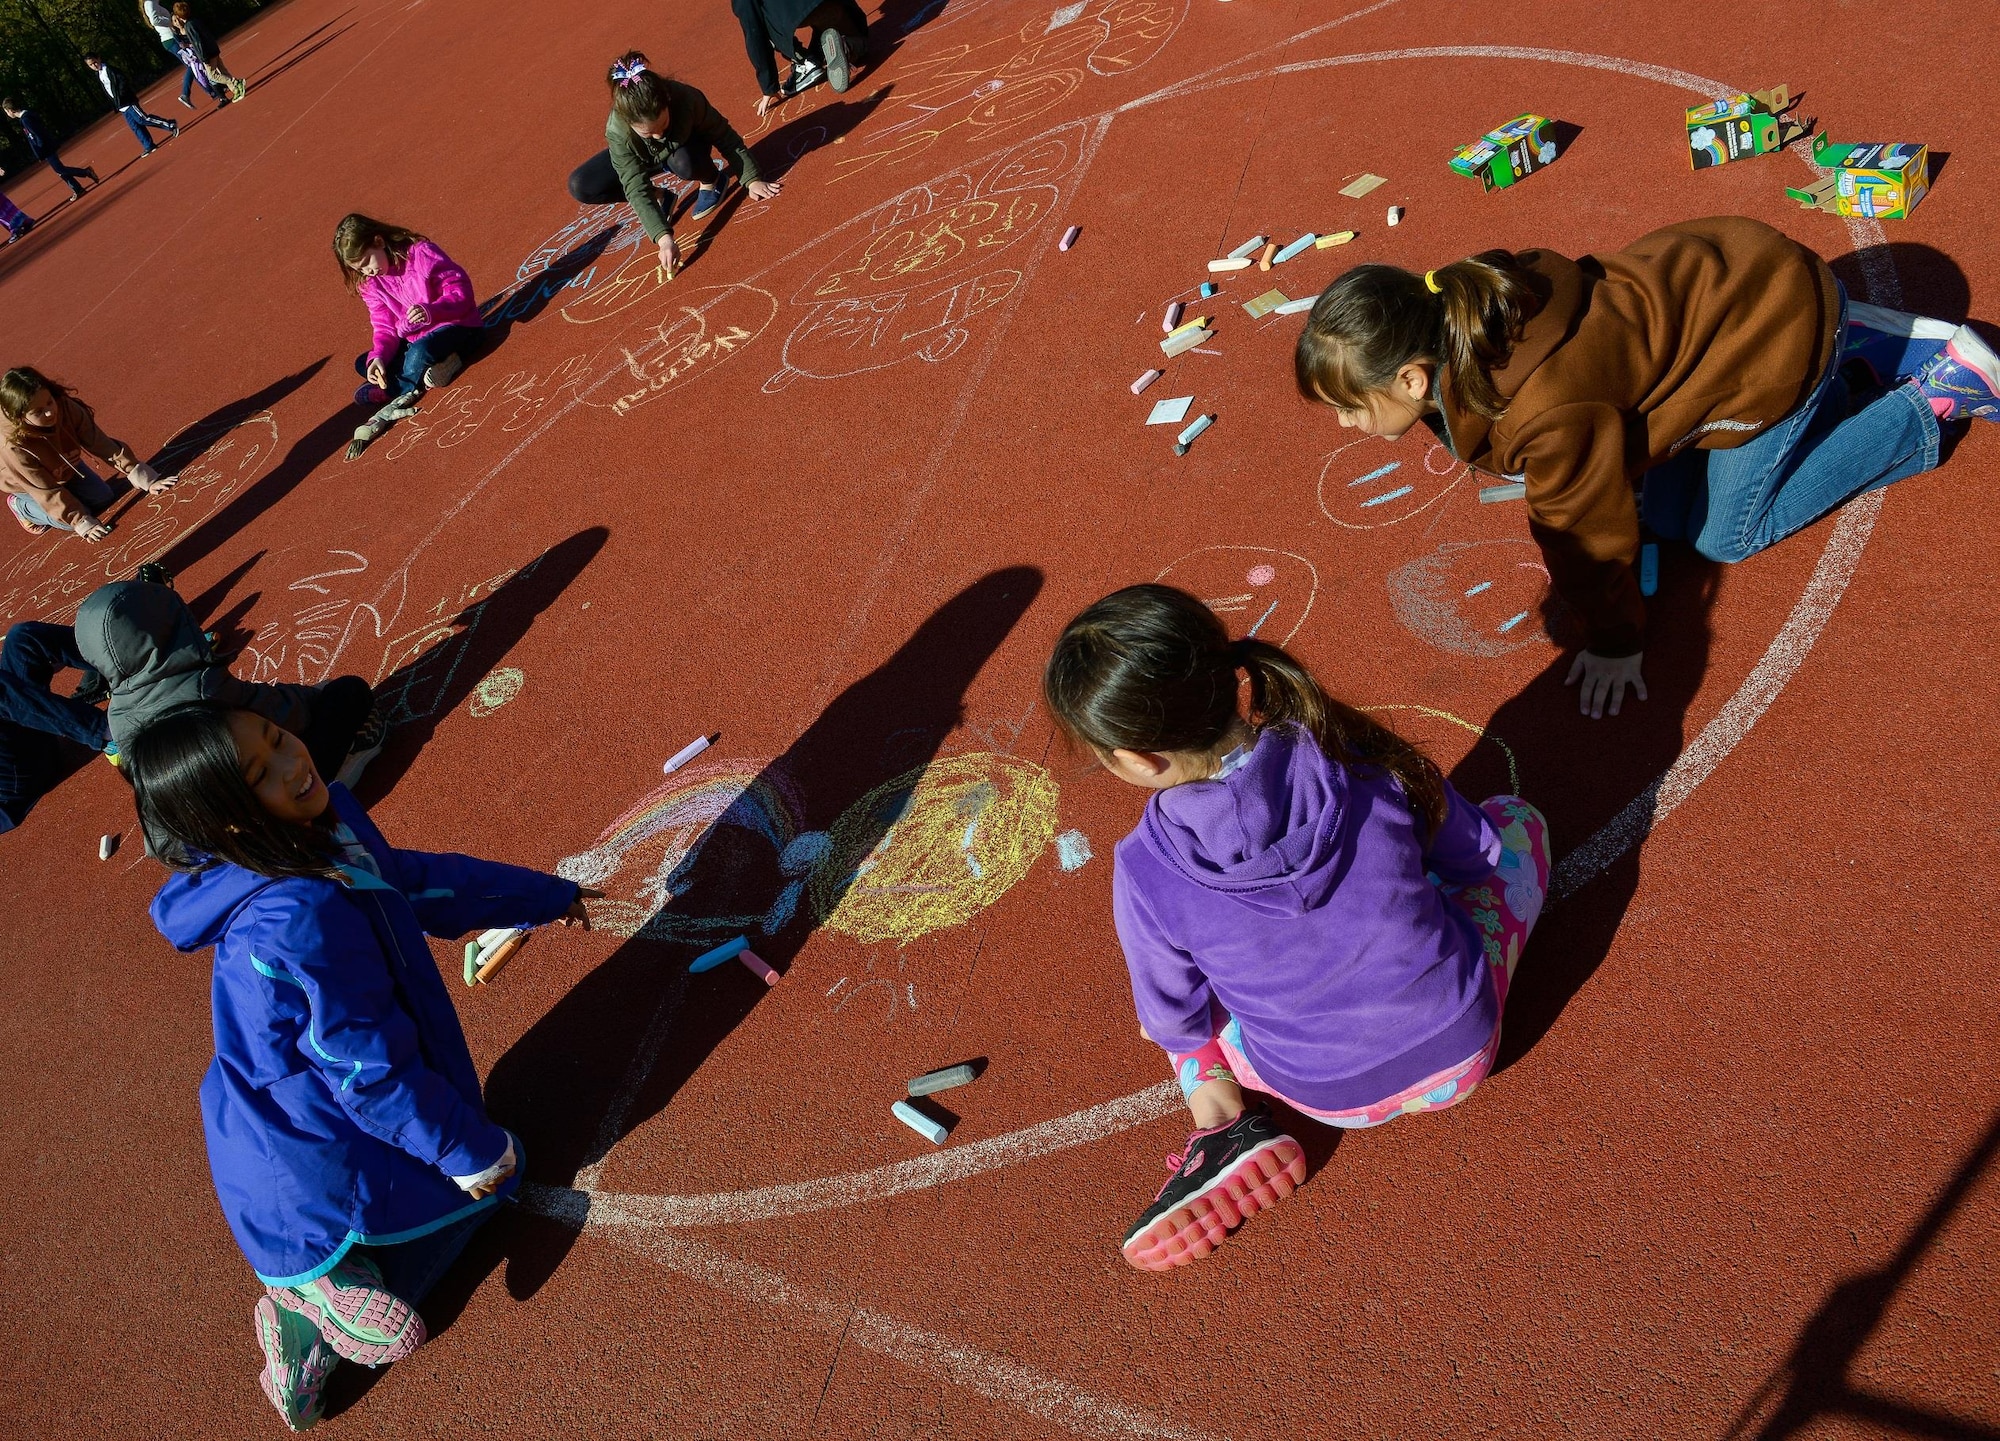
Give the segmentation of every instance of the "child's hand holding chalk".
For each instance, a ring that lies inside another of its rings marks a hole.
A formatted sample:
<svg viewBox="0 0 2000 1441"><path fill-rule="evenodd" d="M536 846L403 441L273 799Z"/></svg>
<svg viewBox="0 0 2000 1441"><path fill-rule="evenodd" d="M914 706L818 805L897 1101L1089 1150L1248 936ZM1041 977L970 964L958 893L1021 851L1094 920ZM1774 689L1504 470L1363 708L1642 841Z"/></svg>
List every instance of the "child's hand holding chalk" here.
<svg viewBox="0 0 2000 1441"><path fill-rule="evenodd" d="M589 900L602 899L604 894L601 890L588 887L579 886L577 897L563 916L559 918L559 924L566 927L579 923L586 932L591 930L591 920L585 903Z"/></svg>
<svg viewBox="0 0 2000 1441"><path fill-rule="evenodd" d="M660 275L663 282L671 280L676 272L679 262L679 253L672 231L662 233L657 245Z"/></svg>

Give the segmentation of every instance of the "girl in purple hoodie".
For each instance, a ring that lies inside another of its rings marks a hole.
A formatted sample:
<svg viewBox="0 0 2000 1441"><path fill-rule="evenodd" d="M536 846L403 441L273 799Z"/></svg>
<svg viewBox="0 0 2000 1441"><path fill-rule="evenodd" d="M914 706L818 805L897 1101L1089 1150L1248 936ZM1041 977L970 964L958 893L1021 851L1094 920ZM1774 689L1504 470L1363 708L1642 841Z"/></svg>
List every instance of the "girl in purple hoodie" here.
<svg viewBox="0 0 2000 1441"><path fill-rule="evenodd" d="M1305 1116L1348 1129L1457 1103L1488 1074L1499 1044L1501 1013L1515 964L1543 903L1551 867L1544 819L1531 805L1506 795L1472 807L1410 742L1324 692L1301 664L1271 643L1236 640L1198 599L1155 583L1120 590L1087 609L1065 628L1045 672L1045 696L1059 725L1121 779L1154 792L1137 829L1116 846L1112 904L1143 1033L1169 1053L1196 1127L1165 1185L1125 1238L1123 1256L1138 1269L1165 1270L1208 1255L1242 1219L1288 1195L1306 1176L1302 1150L1245 1091L1274 1096Z"/></svg>
<svg viewBox="0 0 2000 1441"><path fill-rule="evenodd" d="M468 273L425 236L353 212L340 221L332 245L346 285L359 293L369 312L373 336L370 350L355 361L364 383L356 392L356 403L378 408L400 395L448 385L483 338L483 320Z"/></svg>

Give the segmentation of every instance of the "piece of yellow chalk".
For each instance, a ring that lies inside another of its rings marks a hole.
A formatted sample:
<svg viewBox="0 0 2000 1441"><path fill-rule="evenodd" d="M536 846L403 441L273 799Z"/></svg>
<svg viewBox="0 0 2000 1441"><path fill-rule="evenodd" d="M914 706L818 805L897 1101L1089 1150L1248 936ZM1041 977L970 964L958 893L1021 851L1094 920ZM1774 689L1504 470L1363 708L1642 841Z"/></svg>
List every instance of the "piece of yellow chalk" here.
<svg viewBox="0 0 2000 1441"><path fill-rule="evenodd" d="M1178 325L1168 332L1169 339L1192 330L1206 328L1209 324L1212 317L1206 316L1199 316L1188 320Z"/></svg>
<svg viewBox="0 0 2000 1441"><path fill-rule="evenodd" d="M1210 273L1219 273L1237 271L1247 268L1254 263L1249 257L1210 260L1207 267Z"/></svg>
<svg viewBox="0 0 2000 1441"><path fill-rule="evenodd" d="M1332 234L1319 237L1315 242L1315 249L1324 249L1350 242L1357 237L1358 232L1351 230L1346 230Z"/></svg>

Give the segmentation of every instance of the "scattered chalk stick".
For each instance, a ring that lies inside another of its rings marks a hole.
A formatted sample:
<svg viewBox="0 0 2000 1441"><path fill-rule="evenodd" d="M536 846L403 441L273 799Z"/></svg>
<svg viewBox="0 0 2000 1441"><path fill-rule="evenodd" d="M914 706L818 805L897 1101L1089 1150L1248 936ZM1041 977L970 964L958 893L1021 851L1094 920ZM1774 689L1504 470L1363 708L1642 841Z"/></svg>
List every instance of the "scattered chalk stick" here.
<svg viewBox="0 0 2000 1441"><path fill-rule="evenodd" d="M493 948L513 934L516 928L510 927L501 927L489 930L481 934L475 943L481 950Z"/></svg>
<svg viewBox="0 0 2000 1441"><path fill-rule="evenodd" d="M1289 302L1287 297L1281 291L1273 289L1244 303L1244 309L1253 318L1260 318L1275 311Z"/></svg>
<svg viewBox="0 0 2000 1441"><path fill-rule="evenodd" d="M1176 324L1168 333L1170 337L1189 331L1207 328L1212 318L1208 316L1198 316Z"/></svg>
<svg viewBox="0 0 2000 1441"><path fill-rule="evenodd" d="M1267 243L1268 237L1259 233L1227 254L1229 259L1239 259L1252 256L1263 246Z"/></svg>
<svg viewBox="0 0 2000 1441"><path fill-rule="evenodd" d="M1523 480L1480 487L1479 496L1480 503L1487 504L1512 501L1524 498L1526 488Z"/></svg>
<svg viewBox="0 0 2000 1441"><path fill-rule="evenodd" d="M1643 597L1651 597L1656 594L1658 587L1658 575L1659 549L1657 543L1648 541L1642 544L1639 571L1639 587Z"/></svg>
<svg viewBox="0 0 2000 1441"><path fill-rule="evenodd" d="M1200 287L1199 296L1204 299L1212 297L1219 292L1219 287L1211 282L1203 282Z"/></svg>
<svg viewBox="0 0 2000 1441"><path fill-rule="evenodd" d="M1059 250L1066 253L1074 244L1080 235L1081 231L1081 225L1072 225L1066 231L1059 244Z"/></svg>
<svg viewBox="0 0 2000 1441"><path fill-rule="evenodd" d="M671 774L689 763L711 746L714 738L709 736L702 736L685 747L664 763L663 773Z"/></svg>
<svg viewBox="0 0 2000 1441"><path fill-rule="evenodd" d="M898 1120L936 1145L943 1145L948 1135L947 1129L904 1101L898 1101L892 1104L892 1112Z"/></svg>
<svg viewBox="0 0 2000 1441"><path fill-rule="evenodd" d="M1210 273L1223 273L1247 269L1253 262L1249 257L1233 257L1228 259L1210 260L1207 267Z"/></svg>
<svg viewBox="0 0 2000 1441"><path fill-rule="evenodd" d="M1386 178L1365 172L1360 176L1342 188L1339 193L1354 198L1361 198L1386 182Z"/></svg>
<svg viewBox="0 0 2000 1441"><path fill-rule="evenodd" d="M1160 347L1169 358L1182 354L1200 344L1211 336L1213 332L1203 329L1194 329L1180 332L1162 341Z"/></svg>
<svg viewBox="0 0 2000 1441"><path fill-rule="evenodd" d="M1318 297L1314 296L1289 301L1275 307L1272 313L1279 315L1289 315L1309 311L1314 305Z"/></svg>
<svg viewBox="0 0 2000 1441"><path fill-rule="evenodd" d="M1146 420L1146 425L1177 424L1184 419L1192 403L1193 396L1183 396L1158 401Z"/></svg>
<svg viewBox="0 0 2000 1441"><path fill-rule="evenodd" d="M696 974L715 969L748 949L747 937L739 936L699 956L689 965L689 974Z"/></svg>
<svg viewBox="0 0 2000 1441"><path fill-rule="evenodd" d="M1163 318L1162 326L1163 332L1170 333L1178 326L1185 307L1182 302L1175 301L1168 306Z"/></svg>
<svg viewBox="0 0 2000 1441"><path fill-rule="evenodd" d="M1149 369L1130 385L1131 394L1139 394L1165 373L1159 369Z"/></svg>
<svg viewBox="0 0 2000 1441"><path fill-rule="evenodd" d="M1213 423L1215 418L1214 414L1205 414L1200 416L1178 435L1173 454L1180 456L1187 453L1193 441Z"/></svg>
<svg viewBox="0 0 2000 1441"><path fill-rule="evenodd" d="M1273 258L1273 264L1286 262L1314 244L1317 239L1316 233L1308 232L1284 247Z"/></svg>
<svg viewBox="0 0 2000 1441"><path fill-rule="evenodd" d="M777 972L753 952L746 948L737 953L735 958L754 974L764 981L767 986L775 986L781 977Z"/></svg>
<svg viewBox="0 0 2000 1441"><path fill-rule="evenodd" d="M974 1064L965 1063L929 1072L911 1080L908 1084L908 1094L913 1097L919 1097L969 1084L978 1077Z"/></svg>
<svg viewBox="0 0 2000 1441"><path fill-rule="evenodd" d="M477 940L466 942L464 954L464 985L469 986L475 985L480 947Z"/></svg>
<svg viewBox="0 0 2000 1441"><path fill-rule="evenodd" d="M1328 235L1320 236L1314 241L1315 249L1324 249L1346 244L1357 238L1358 232L1351 230L1345 230Z"/></svg>
<svg viewBox="0 0 2000 1441"><path fill-rule="evenodd" d="M120 843L120 836L116 834L108 834L101 836L98 849L98 854L100 861L108 860L116 851Z"/></svg>
<svg viewBox="0 0 2000 1441"><path fill-rule="evenodd" d="M1273 244L1267 243L1259 254L1257 264L1260 271L1268 272L1271 268L1277 247Z"/></svg>
<svg viewBox="0 0 2000 1441"><path fill-rule="evenodd" d="M1386 224L1392 227L1399 225L1404 217L1406 211L1400 206L1390 206L1386 214Z"/></svg>
<svg viewBox="0 0 2000 1441"><path fill-rule="evenodd" d="M485 954L475 974L475 980L480 984L486 984L518 953L525 943L529 933L525 930L519 932L492 951Z"/></svg>

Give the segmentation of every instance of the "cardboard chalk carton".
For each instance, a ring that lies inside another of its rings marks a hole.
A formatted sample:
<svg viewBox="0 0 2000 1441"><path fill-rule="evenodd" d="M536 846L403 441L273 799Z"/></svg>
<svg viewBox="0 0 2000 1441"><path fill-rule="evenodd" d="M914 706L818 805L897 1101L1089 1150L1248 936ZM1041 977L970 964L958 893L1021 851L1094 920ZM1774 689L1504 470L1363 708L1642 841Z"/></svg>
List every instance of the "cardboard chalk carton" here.
<svg viewBox="0 0 2000 1441"><path fill-rule="evenodd" d="M1691 168L1699 170L1774 151L1810 132L1813 122L1800 122L1785 113L1793 103L1787 87L1780 87L1728 97L1685 110Z"/></svg>
<svg viewBox="0 0 2000 1441"><path fill-rule="evenodd" d="M1929 161L1927 144L1835 143L1823 135L1816 137L1813 148L1813 161L1833 173L1807 187L1787 187L1786 195L1800 202L1803 208L1821 210L1848 218L1907 218L1928 191Z"/></svg>
<svg viewBox="0 0 2000 1441"><path fill-rule="evenodd" d="M1457 151L1448 164L1458 174L1479 178L1487 191L1510 186L1556 159L1558 153L1548 120L1538 115L1524 114Z"/></svg>

